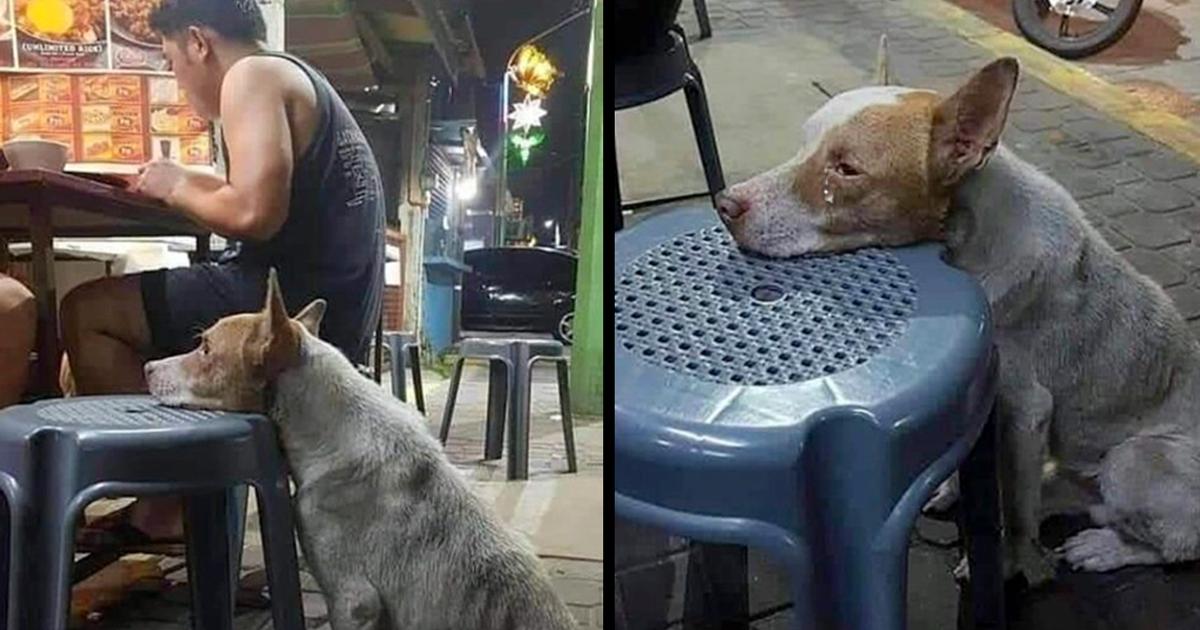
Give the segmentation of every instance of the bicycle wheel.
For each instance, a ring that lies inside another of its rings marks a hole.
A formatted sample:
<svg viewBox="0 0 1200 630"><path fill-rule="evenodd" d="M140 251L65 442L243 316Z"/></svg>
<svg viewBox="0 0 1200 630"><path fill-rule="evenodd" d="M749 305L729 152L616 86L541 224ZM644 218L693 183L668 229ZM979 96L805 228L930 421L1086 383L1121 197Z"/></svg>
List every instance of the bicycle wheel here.
<svg viewBox="0 0 1200 630"><path fill-rule="evenodd" d="M1014 19L1022 33L1035 44L1063 58L1075 59L1089 56L1110 46L1121 38L1132 26L1140 10L1142 0L1030 0L1013 0L1012 4Z"/></svg>

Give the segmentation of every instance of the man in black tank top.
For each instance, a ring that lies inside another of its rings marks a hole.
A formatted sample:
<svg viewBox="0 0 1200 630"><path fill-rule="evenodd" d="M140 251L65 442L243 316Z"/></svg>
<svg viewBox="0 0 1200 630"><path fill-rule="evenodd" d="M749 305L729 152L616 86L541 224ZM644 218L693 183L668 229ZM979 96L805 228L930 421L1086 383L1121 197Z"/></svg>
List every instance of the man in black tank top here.
<svg viewBox="0 0 1200 630"><path fill-rule="evenodd" d="M162 35L164 52L190 105L199 115L221 122L226 149L227 178L191 171L167 159L145 165L133 190L157 199L234 243L220 261L96 281L79 287L65 297L62 306L63 336L76 389L81 394L146 392L143 365L149 359L187 352L195 348L198 334L225 315L262 309L268 268L275 267L290 312L319 297L329 302L320 334L354 361L362 362L380 313L384 257L384 198L377 164L364 136L335 90L317 71L293 56L262 50L265 26L256 0L164 0L151 16L150 25ZM84 540L124 533L125 538L174 539L183 533L176 503L140 501L124 515L84 534Z"/></svg>

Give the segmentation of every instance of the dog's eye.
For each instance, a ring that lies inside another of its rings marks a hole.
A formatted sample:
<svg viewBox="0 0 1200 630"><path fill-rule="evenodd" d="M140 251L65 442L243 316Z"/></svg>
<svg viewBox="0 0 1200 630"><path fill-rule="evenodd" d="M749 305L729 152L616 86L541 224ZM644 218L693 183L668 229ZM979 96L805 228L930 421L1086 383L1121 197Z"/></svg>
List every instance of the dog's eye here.
<svg viewBox="0 0 1200 630"><path fill-rule="evenodd" d="M835 170L838 175L845 177L854 177L862 174L862 172L848 163L843 161L836 164Z"/></svg>

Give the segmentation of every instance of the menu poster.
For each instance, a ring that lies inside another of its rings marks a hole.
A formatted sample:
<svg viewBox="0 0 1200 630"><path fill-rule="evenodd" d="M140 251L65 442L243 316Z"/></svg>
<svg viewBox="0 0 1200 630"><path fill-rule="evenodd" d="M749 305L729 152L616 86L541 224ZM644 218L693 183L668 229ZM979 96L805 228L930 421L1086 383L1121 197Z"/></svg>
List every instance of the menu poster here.
<svg viewBox="0 0 1200 630"><path fill-rule="evenodd" d="M167 70L167 62L161 48L161 38L149 27L149 16L160 0L0 0L0 67L55 70L72 69L132 70L159 72Z"/></svg>
<svg viewBox="0 0 1200 630"><path fill-rule="evenodd" d="M128 74L7 74L0 81L3 140L19 138L39 138L58 141L70 147L68 160L77 165L118 165L124 168L93 169L132 171L134 167L155 158L164 157L194 167L212 169L212 144L209 123L188 108L184 95L173 78L141 76Z"/></svg>
<svg viewBox="0 0 1200 630"><path fill-rule="evenodd" d="M14 56L13 40L15 33L10 6L8 0L0 0L0 67L14 67Z"/></svg>

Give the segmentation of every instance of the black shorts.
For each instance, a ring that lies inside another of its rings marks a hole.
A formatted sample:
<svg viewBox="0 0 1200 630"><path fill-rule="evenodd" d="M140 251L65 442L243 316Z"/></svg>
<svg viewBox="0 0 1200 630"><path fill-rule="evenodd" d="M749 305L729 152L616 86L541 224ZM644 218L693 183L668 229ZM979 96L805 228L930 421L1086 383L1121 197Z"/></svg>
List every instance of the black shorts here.
<svg viewBox="0 0 1200 630"><path fill-rule="evenodd" d="M222 318L228 315L262 310L265 304L267 272L265 268L234 262L221 263L206 263L183 268L164 269L140 273L141 295L155 353L158 358L189 352L196 347L199 334Z"/></svg>

